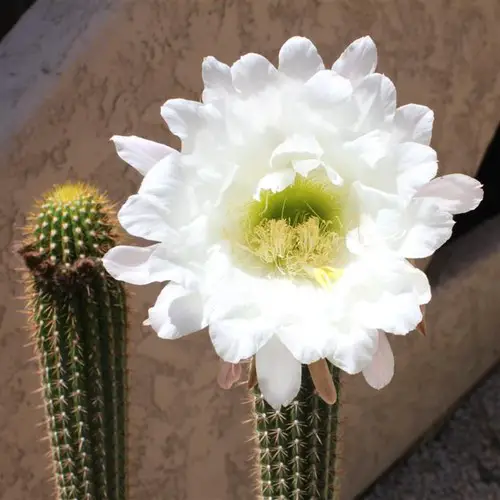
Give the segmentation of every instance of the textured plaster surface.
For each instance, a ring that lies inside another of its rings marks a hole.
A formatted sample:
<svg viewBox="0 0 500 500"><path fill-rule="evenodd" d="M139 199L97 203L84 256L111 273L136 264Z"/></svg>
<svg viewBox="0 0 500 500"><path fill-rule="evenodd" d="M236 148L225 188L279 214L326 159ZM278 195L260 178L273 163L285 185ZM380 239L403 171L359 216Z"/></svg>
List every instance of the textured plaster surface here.
<svg viewBox="0 0 500 500"><path fill-rule="evenodd" d="M327 63L334 60L348 41L369 33L379 45L380 70L395 80L400 103L419 102L436 110L434 144L440 156L441 172L474 172L498 121L500 74L492 69L500 66L500 40L497 29L500 18L500 3L484 0L397 1L393 0L168 0L39 0L0 45L0 375L0 500L45 500L51 497L46 443L42 441L40 395L33 393L39 386L23 316L18 313L22 288L16 281L17 261L10 250L34 198L53 184L70 179L88 180L106 190L118 204L138 189L139 176L118 159L108 138L113 134L135 134L176 145L159 116L159 106L170 97L198 98L201 92L200 61L209 53L229 63L246 51L260 52L275 60L280 46L290 35L301 34L313 38ZM350 500L385 469L499 357L497 301L500 285L500 256L494 230L478 232L458 245L445 264L451 269L449 278L438 285L429 313L429 338L412 336L394 339L398 373L390 387L379 393L369 390L359 376L345 379L344 434L344 500ZM250 427L241 423L248 418L248 407L241 404L245 391L221 392L214 384L217 362L204 335L171 342L161 341L140 324L160 287L133 289L130 341L130 491L132 500L221 500L254 498L249 477ZM475 245L481 256L466 266Z"/></svg>

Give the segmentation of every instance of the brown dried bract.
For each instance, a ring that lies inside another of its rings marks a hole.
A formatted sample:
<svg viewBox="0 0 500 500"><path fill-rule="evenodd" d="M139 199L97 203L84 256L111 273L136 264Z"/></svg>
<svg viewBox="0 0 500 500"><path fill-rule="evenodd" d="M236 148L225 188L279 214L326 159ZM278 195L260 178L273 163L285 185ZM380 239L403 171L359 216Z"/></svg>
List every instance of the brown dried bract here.
<svg viewBox="0 0 500 500"><path fill-rule="evenodd" d="M337 394L333 379L325 359L322 359L308 365L310 374L318 395L328 404L333 405L337 399Z"/></svg>
<svg viewBox="0 0 500 500"><path fill-rule="evenodd" d="M423 315L422 320L416 328L417 331L424 336L427 336L427 332L425 318L425 305L422 305L420 306L422 314Z"/></svg>
<svg viewBox="0 0 500 500"><path fill-rule="evenodd" d="M96 273L102 271L102 265L100 260L88 257L80 258L68 266L61 263L53 262L47 255L36 250L32 244L26 244L19 247L17 251L22 258L27 268L30 273L40 285L47 288L56 287L60 287L64 288L73 286L76 283L85 283L94 277Z"/></svg>
<svg viewBox="0 0 500 500"><path fill-rule="evenodd" d="M248 376L248 380L247 385L249 390L251 390L256 386L257 382L257 375L256 371L255 358L253 358L250 364Z"/></svg>

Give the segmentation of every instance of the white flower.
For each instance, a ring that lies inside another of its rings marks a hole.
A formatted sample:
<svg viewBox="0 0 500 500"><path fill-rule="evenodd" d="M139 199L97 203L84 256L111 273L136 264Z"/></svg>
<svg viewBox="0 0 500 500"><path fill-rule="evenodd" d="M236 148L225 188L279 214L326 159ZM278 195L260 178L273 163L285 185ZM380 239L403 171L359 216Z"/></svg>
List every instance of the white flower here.
<svg viewBox="0 0 500 500"><path fill-rule="evenodd" d="M379 389L391 380L395 361L385 333L404 335L415 329L422 319L421 306L432 297L426 276L408 261L429 256L451 236L454 214L474 209L483 198L480 183L462 174L437 178L436 152L429 146L434 114L428 107L411 104L396 109L396 89L389 78L375 72L377 53L371 37L364 37L351 44L330 69L326 68L314 45L303 37L292 37L280 49L278 70L260 54L246 54L230 67L208 56L201 65L204 84L202 103L178 99L168 100L160 111L171 131L183 141L181 151L136 137L113 136L119 155L145 176L137 194L131 196L119 212L119 221L130 234L157 243L145 248L118 246L105 255L104 265L113 277L137 285L169 281L149 312L148 321L161 338L173 339L207 327L217 354L227 363L235 364L254 356L258 383L267 401L276 408L293 400L301 383L301 363L310 364L325 358L351 375L362 371L370 384Z"/></svg>

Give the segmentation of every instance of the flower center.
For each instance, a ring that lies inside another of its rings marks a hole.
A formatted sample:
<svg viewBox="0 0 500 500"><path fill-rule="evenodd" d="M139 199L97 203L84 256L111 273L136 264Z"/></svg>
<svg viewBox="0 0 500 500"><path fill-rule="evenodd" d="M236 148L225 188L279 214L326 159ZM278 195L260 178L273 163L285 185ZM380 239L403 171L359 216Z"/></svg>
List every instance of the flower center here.
<svg viewBox="0 0 500 500"><path fill-rule="evenodd" d="M299 178L293 185L278 193L265 192L260 201L254 201L248 207L247 214L244 224L244 246L264 265L281 274L293 277L303 277L312 279L322 286L329 286L342 272L333 266L343 244L344 230L342 221L341 196L331 185L312 180Z"/></svg>

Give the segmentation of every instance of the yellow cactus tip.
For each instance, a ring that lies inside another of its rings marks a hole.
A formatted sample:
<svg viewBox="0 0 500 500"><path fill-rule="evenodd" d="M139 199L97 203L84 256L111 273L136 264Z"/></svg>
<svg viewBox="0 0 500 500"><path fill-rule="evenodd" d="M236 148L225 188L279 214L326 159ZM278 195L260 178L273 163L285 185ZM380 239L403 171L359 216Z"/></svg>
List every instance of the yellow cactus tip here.
<svg viewBox="0 0 500 500"><path fill-rule="evenodd" d="M43 198L45 203L50 202L64 204L73 202L85 197L91 196L94 198L101 199L102 195L98 192L96 188L82 182L75 183L67 183L53 187Z"/></svg>

